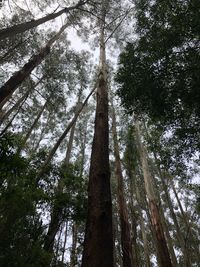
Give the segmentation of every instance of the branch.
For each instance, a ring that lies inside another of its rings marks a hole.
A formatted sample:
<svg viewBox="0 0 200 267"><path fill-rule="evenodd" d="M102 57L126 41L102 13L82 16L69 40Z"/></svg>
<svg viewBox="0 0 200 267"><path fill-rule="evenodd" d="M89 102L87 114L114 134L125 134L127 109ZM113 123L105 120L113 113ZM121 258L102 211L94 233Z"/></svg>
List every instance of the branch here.
<svg viewBox="0 0 200 267"><path fill-rule="evenodd" d="M107 38L104 43L106 44L108 40L112 37L115 32L120 26L128 14L132 8L130 8L125 14L119 23L112 32Z"/></svg>

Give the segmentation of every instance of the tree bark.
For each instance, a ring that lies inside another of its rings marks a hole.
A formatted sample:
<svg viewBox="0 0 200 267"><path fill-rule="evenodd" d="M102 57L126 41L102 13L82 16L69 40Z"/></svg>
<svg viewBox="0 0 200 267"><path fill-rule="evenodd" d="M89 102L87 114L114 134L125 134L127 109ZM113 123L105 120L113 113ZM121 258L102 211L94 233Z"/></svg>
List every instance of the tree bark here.
<svg viewBox="0 0 200 267"><path fill-rule="evenodd" d="M60 36L67 27L69 23L66 23L66 24L62 26L57 34L49 40L46 46L41 49L39 53L32 56L29 60L22 68L22 69L14 73L11 77L0 89L0 103L10 95L14 94L13 93L22 82L29 76L33 69L39 65L42 61L50 52L51 47L53 44Z"/></svg>
<svg viewBox="0 0 200 267"><path fill-rule="evenodd" d="M112 206L110 184L109 152L109 142L108 111L108 92L107 81L106 64L105 41L104 36L105 16L104 1L102 1L102 13L100 31L100 69L97 90L97 100L95 120L95 126L91 157L89 176L88 197L88 211L87 215L85 236L82 263L82 267L113 267L113 241L112 218Z"/></svg>
<svg viewBox="0 0 200 267"><path fill-rule="evenodd" d="M138 146L138 150L142 167L143 174L145 183L145 188L148 200L149 208L150 209L152 225L155 230L156 236L156 240L158 244L158 251L160 256L162 267L173 267L171 261L163 229L159 212L159 208L154 190L153 189L152 179L149 168L147 160L147 153L140 139L141 137L140 131L139 124L140 123L136 122L136 134Z"/></svg>
<svg viewBox="0 0 200 267"><path fill-rule="evenodd" d="M116 125L116 116L112 100L111 98L112 116L112 124L113 122L112 129L113 134L114 150L115 162L116 168L115 175L117 179L117 198L118 202L119 212L121 231L121 237L122 255L123 267L133 267L137 266L137 262L133 256L132 244L131 239L131 227L128 220L128 213L126 201L124 195L123 174L122 176L121 162L120 158L118 141Z"/></svg>
<svg viewBox="0 0 200 267"><path fill-rule="evenodd" d="M24 32L40 25L46 22L54 19L62 14L70 12L70 11L78 8L86 3L88 1L79 1L78 4L75 5L67 8L65 8L55 13L52 13L45 16L36 20L33 20L9 27L1 29L0 32L0 40L2 40L8 37L11 37L17 34Z"/></svg>

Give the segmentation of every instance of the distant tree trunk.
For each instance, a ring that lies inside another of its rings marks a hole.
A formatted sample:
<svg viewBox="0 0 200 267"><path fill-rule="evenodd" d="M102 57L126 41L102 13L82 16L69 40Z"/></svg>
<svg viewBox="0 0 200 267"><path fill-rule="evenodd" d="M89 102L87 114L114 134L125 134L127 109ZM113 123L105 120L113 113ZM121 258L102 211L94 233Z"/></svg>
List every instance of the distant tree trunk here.
<svg viewBox="0 0 200 267"><path fill-rule="evenodd" d="M162 267L162 263L159 251L159 245L157 241L156 232L155 228L153 226L150 213L148 206L147 200L145 197L145 203L146 209L145 209L148 219L150 228L152 235L153 243L155 250L156 254L157 262L158 267Z"/></svg>
<svg viewBox="0 0 200 267"><path fill-rule="evenodd" d="M183 252L185 266L189 267L193 266L191 264L190 257L190 253L188 249L188 244L189 240L188 239L188 235L190 235L192 237L191 227L187 217L183 209L182 205L175 188L173 180L171 180L172 189L178 204L183 219L187 230L186 231L186 237L182 240ZM197 259L200 259L199 250L198 245L196 248L195 254L197 255Z"/></svg>
<svg viewBox="0 0 200 267"><path fill-rule="evenodd" d="M138 146L138 150L142 166L143 176L144 176L145 188L148 200L149 207L151 214L151 219L153 228L154 227L156 235L156 239L158 244L158 251L160 256L162 267L172 267L172 265L168 249L163 230L160 216L159 212L159 208L156 197L153 187L151 174L149 168L147 160L147 153L140 139L141 137L139 125L138 121L136 124L136 133Z"/></svg>
<svg viewBox="0 0 200 267"><path fill-rule="evenodd" d="M13 95L12 91L0 104L0 112L3 112L2 109L7 102L11 99ZM34 90L42 81L44 78L44 76L42 76L34 86L33 84L33 88L30 88L32 89L28 91L30 91ZM15 97L16 96L13 97L14 99Z"/></svg>
<svg viewBox="0 0 200 267"><path fill-rule="evenodd" d="M178 221L177 220L176 214L175 214L171 198L169 194L167 185L165 181L165 178L160 167L156 152L154 150L153 152L154 158L156 165L158 174L160 178L163 190L164 190L165 196L166 201L169 208L176 231L177 238L179 242L183 255L184 263L185 267L191 267L190 258L188 251L185 244L184 238L181 232ZM171 257L173 264L173 266L178 266L178 265L175 254L174 253L173 247L171 243L171 238L169 234L164 216L164 212L161 208L162 224L163 222L164 231L166 235L166 238L168 241L169 248ZM145 131L151 143L151 137L145 124L144 122ZM159 191L158 188L157 186L157 191ZM159 197L159 192L157 194ZM156 181L155 184L156 186Z"/></svg>
<svg viewBox="0 0 200 267"><path fill-rule="evenodd" d="M52 13L45 16L39 19L35 20L33 20L9 27L1 29L0 32L0 40L2 40L8 37L11 37L17 34L24 32L40 25L46 22L54 19L62 14L70 12L70 11L78 8L87 2L88 1L79 1L78 4L75 5L67 8L65 8L55 13Z"/></svg>
<svg viewBox="0 0 200 267"><path fill-rule="evenodd" d="M142 235L144 249L144 253L146 265L147 267L151 267L152 265L151 266L150 255L148 246L148 242L146 232L144 221L144 220L141 210L140 213L140 223Z"/></svg>
<svg viewBox="0 0 200 267"><path fill-rule="evenodd" d="M2 131L0 134L0 136L4 134L11 126L14 120L19 113L19 112L21 108L25 102L28 96L23 100L23 101L19 107L18 108L16 112L12 118L6 126Z"/></svg>
<svg viewBox="0 0 200 267"><path fill-rule="evenodd" d="M82 263L82 267L113 267L113 241L112 218L112 206L110 184L109 152L109 142L108 111L108 98L107 75L106 64L105 41L104 35L105 17L105 4L103 0L102 7L102 11L100 31L100 68L97 90L97 102L95 120L95 126L91 157L89 176L88 197L88 209L86 225L83 256Z"/></svg>
<svg viewBox="0 0 200 267"><path fill-rule="evenodd" d="M55 266L57 266L57 264L59 256L59 252L60 248L61 238L64 226L62 225L61 225L58 236L58 239L56 243L56 247L55 256L53 261Z"/></svg>
<svg viewBox="0 0 200 267"><path fill-rule="evenodd" d="M37 151L44 136L46 130L47 130L49 123L52 112L49 112L47 117L46 122L40 133L39 137L37 141L37 142L34 143L32 148L31 149L31 154L33 154L37 153Z"/></svg>
<svg viewBox="0 0 200 267"><path fill-rule="evenodd" d="M77 248L77 226L76 222L74 222L72 228L72 246L70 256L70 267L75 267L77 263L77 250L76 252Z"/></svg>
<svg viewBox="0 0 200 267"><path fill-rule="evenodd" d="M65 227L64 240L62 252L62 255L61 262L64 263L64 259L66 248L67 239L68 233L68 222L67 220L65 224L66 226Z"/></svg>
<svg viewBox="0 0 200 267"><path fill-rule="evenodd" d="M97 86L95 86L86 98L84 102L82 104L79 102L77 103L78 107L75 112L74 116L62 134L53 147L50 152L47 158L43 164L37 176L38 179L40 179L40 177L45 171L48 165L51 161L58 148L64 139L67 135L68 133L76 122L79 115L83 109L86 104L87 104L88 100L94 91L96 87Z"/></svg>
<svg viewBox="0 0 200 267"><path fill-rule="evenodd" d="M177 238L180 244L182 250L184 261L184 263L186 267L190 267L191 265L190 261L190 257L187 250L183 235L182 234L180 229L179 224L176 217L171 199L168 192L167 186L164 180L164 178L161 172L161 170L159 170L161 180L162 184L165 194L165 195L170 211L174 224L176 230Z"/></svg>
<svg viewBox="0 0 200 267"><path fill-rule="evenodd" d="M167 223L164 215L164 211L162 207L162 205L160 205L160 212L161 220L164 231L166 238L167 242L170 255L173 266L173 267L177 267L178 265L177 259L175 254L172 241L169 231Z"/></svg>
<svg viewBox="0 0 200 267"><path fill-rule="evenodd" d="M171 178L171 183L172 189L174 194L180 210L182 216L186 227L188 230L189 232L190 230L190 225L187 217L184 211L180 200L178 195L176 191L176 188L175 188L173 180Z"/></svg>
<svg viewBox="0 0 200 267"><path fill-rule="evenodd" d="M0 125L2 124L4 120L5 120L9 117L12 112L19 108L19 107L24 100L25 99L27 99L30 92L28 90L23 96L19 98L15 104L6 112L1 114L0 119Z"/></svg>
<svg viewBox="0 0 200 267"><path fill-rule="evenodd" d="M62 26L57 34L49 40L46 46L42 48L38 54L33 55L25 65L18 71L14 73L11 77L0 89L0 103L17 89L18 86L29 76L33 69L39 65L42 61L50 52L51 47L56 40L57 40L67 27L68 27L69 23L66 23L66 24Z"/></svg>
<svg viewBox="0 0 200 267"><path fill-rule="evenodd" d="M94 89L93 89L82 104L80 103L78 98L78 102L76 108L74 117L66 129L53 148L48 157L40 172L40 173L39 177L44 171L46 167L49 163L63 139L65 138L67 133L70 131L70 135L66 154L66 157L64 161L65 167L66 168L68 167L70 160L73 142L74 136L75 124L78 117L78 116L87 102L92 93L93 93ZM58 206L55 202L52 209L52 211L51 218L48 231L45 239L44 248L47 252L52 253L53 251L53 246L56 234L59 228L62 221L62 214L63 206ZM63 181L61 178L58 182L57 191L58 193L62 193L63 191L64 186Z"/></svg>
<svg viewBox="0 0 200 267"><path fill-rule="evenodd" d="M126 168L127 174L129 181L130 200L130 205L129 203L130 209L131 218L132 226L132 244L133 258L133 262L135 262L135 266L139 266L138 248L137 245L137 220L136 216L135 207L133 199L134 195L134 190L136 189L136 185L133 179L134 179L132 172L132 168L129 161L128 163L127 161Z"/></svg>
<svg viewBox="0 0 200 267"><path fill-rule="evenodd" d="M117 179L117 198L118 202L119 212L121 231L121 237L122 255L123 267L133 267L137 266L137 263L133 257L132 245L131 238L131 227L128 220L128 213L126 201L124 195L123 174L122 176L121 162L120 158L118 141L116 125L116 117L114 107L111 98L112 114L112 124L113 122L112 128L113 136L114 148L114 152L116 168L115 175Z"/></svg>
<svg viewBox="0 0 200 267"><path fill-rule="evenodd" d="M141 229L143 242L144 248L144 252L146 267L151 267L152 265L150 259L150 255L148 245L148 243L146 231L144 221L142 210L142 206L143 208L144 204L147 201L142 200L142 198L140 194L139 189L135 181L134 186L135 184L135 190L136 198L138 205L139 218L139 222ZM153 236L153 242L155 239L153 234ZM151 226L151 221L150 224L150 229L152 225ZM134 180L136 180L136 176L135 178ZM158 266L160 266L159 263ZM131 178L133 179L133 177Z"/></svg>
<svg viewBox="0 0 200 267"><path fill-rule="evenodd" d="M39 112L33 123L29 129L21 143L20 148L18 151L19 152L23 149L32 133L34 128L35 128L45 109L48 103L48 101L47 99L45 103Z"/></svg>
<svg viewBox="0 0 200 267"><path fill-rule="evenodd" d="M46 237L45 236L44 248L47 252L52 253L53 251L53 246L55 239L55 237L59 229L60 225L62 221L62 213L63 207L58 205L55 202L52 208L51 219L49 224L49 228ZM68 163L65 158L65 167L67 167L69 163L70 159L71 152L72 148L71 144L68 143L68 147L67 150L69 149L68 155L69 155L68 159ZM57 189L56 189L58 193L62 193L63 191L63 181L59 179L58 184ZM72 137L74 137L74 131L71 131L70 134L70 139L73 141Z"/></svg>

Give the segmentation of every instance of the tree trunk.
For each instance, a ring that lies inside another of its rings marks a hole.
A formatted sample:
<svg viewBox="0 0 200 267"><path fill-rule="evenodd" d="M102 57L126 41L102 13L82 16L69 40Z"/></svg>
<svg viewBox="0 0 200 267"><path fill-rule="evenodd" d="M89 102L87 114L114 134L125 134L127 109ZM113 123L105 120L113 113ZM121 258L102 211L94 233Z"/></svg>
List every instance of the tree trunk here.
<svg viewBox="0 0 200 267"><path fill-rule="evenodd" d="M28 131L26 135L22 141L20 147L21 148L17 151L19 152L23 149L27 142L27 141L29 138L33 130L36 126L38 122L41 117L42 114L46 107L48 103L48 100L46 100L45 104L43 106L35 119L33 123Z"/></svg>
<svg viewBox="0 0 200 267"><path fill-rule="evenodd" d="M182 252L184 260L184 263L185 267L191 267L190 258L188 251L185 244L184 238L181 232L173 206L171 198L169 194L167 185L160 166L159 163L156 152L154 150L153 152L154 158L159 176L161 181L162 187L164 191L166 200L172 217L176 231L177 238L179 242ZM162 208L161 213L161 215L163 218L162 222L165 229L166 239L168 239L168 243L170 251L171 258L174 266L178 266L178 265L175 254L174 253L173 247L171 243L171 238L169 234L164 216L164 212ZM144 121L144 125L146 133L151 143L151 137L148 132L148 130ZM157 191L159 191L158 189L157 187ZM156 194L159 195L159 193Z"/></svg>
<svg viewBox="0 0 200 267"><path fill-rule="evenodd" d="M92 93L93 93L94 89L93 89L85 100L83 104L80 104L80 99L78 99L78 102L76 108L74 117L66 129L53 148L48 157L42 168L39 176L38 177L45 171L46 167L49 163L63 139L66 137L67 133L71 130L68 144L66 156L64 163L65 163L65 167L66 169L70 161L70 159L74 137L75 125L78 116L87 102ZM46 237L45 241L44 248L47 252L52 253L53 251L53 246L56 234L59 228L62 221L62 213L63 207L61 206L57 206L55 202L52 208L52 213L48 231ZM57 192L62 193L64 187L63 180L61 179L58 181Z"/></svg>
<svg viewBox="0 0 200 267"><path fill-rule="evenodd" d="M161 205L160 206L160 212L161 220L164 231L166 238L167 242L170 255L173 266L173 267L177 267L178 265L177 259L174 251L172 240L169 232L167 223L164 215L164 211Z"/></svg>
<svg viewBox="0 0 200 267"><path fill-rule="evenodd" d="M8 95L13 94L13 93L22 82L29 76L33 69L39 65L42 61L50 52L51 47L53 44L60 36L67 27L69 23L66 23L66 24L62 26L57 34L49 40L46 46L41 49L39 53L32 56L29 60L22 68L22 69L14 73L11 77L0 89L0 104Z"/></svg>
<svg viewBox="0 0 200 267"><path fill-rule="evenodd" d="M83 256L82 263L82 267L113 267L113 241L112 218L112 206L110 184L109 152L109 138L108 115L108 94L107 79L106 66L105 43L104 35L105 17L105 8L103 7L102 12L100 32L100 69L97 90L97 102L95 120L95 126L91 157L89 176L88 197L88 209L85 235ZM103 0L102 6L105 6Z"/></svg>
<svg viewBox="0 0 200 267"><path fill-rule="evenodd" d="M75 222L74 221L72 228L72 245L70 257L70 267L75 267L77 263L77 254L76 250L77 246L77 226Z"/></svg>
<svg viewBox="0 0 200 267"><path fill-rule="evenodd" d="M148 242L145 228L144 220L142 214L141 210L140 212L140 223L142 235L143 242L144 248L144 253L146 265L147 267L151 267L152 266L151 264L149 250L148 246Z"/></svg>
<svg viewBox="0 0 200 267"><path fill-rule="evenodd" d="M64 237L64 241L63 245L62 254L61 262L64 263L64 259L66 248L67 239L68 233L68 221L66 221L66 225Z"/></svg>
<svg viewBox="0 0 200 267"><path fill-rule="evenodd" d="M127 174L129 181L130 200L130 208L132 227L132 244L133 258L133 262L135 262L135 266L139 266L138 254L137 239L137 220L136 216L135 207L133 199L134 195L134 190L136 189L136 185L135 180L133 177L132 172L132 167L129 161L128 160L126 168Z"/></svg>
<svg viewBox="0 0 200 267"><path fill-rule="evenodd" d="M140 131L139 124L140 123L136 122L136 133L138 146L138 150L142 166L143 176L144 176L145 188L148 200L149 208L150 209L152 225L155 230L156 236L156 240L158 244L158 251L160 256L162 267L172 267L172 265L164 234L164 233L159 212L159 208L154 190L153 189L152 179L149 168L147 160L147 153L140 139L141 136Z"/></svg>
<svg viewBox="0 0 200 267"><path fill-rule="evenodd" d="M60 225L62 221L62 214L63 208L62 206L58 206L55 202L52 208L51 219L49 224L49 228L46 237L45 236L44 248L47 252L52 253L53 251L53 246L55 239L55 237L59 229ZM69 163L71 154L72 147L71 143L68 143L68 147L67 150L69 150L68 155L69 155L68 160L67 162L65 158L65 166L66 168ZM58 193L62 193L63 191L63 181L61 178L58 182L57 191ZM74 132L75 131L71 131L70 133L70 137L72 143L73 142Z"/></svg>
<svg viewBox="0 0 200 267"><path fill-rule="evenodd" d="M118 140L116 126L116 119L115 112L112 100L111 98L112 114L112 121L113 125L112 126L113 137L114 147L114 152L116 168L115 175L117 179L117 198L119 210L120 223L121 227L121 235L122 255L123 267L133 267L137 266L137 262L135 261L134 261L132 248L131 235L131 228L128 219L128 213L126 201L124 195L123 174L122 176L121 162L120 158Z"/></svg>
<svg viewBox="0 0 200 267"><path fill-rule="evenodd" d="M16 116L18 115L21 108L25 102L28 96L23 100L23 101L19 107L18 108L16 112L12 118L6 126L2 131L0 134L0 136L4 134L11 126Z"/></svg>
<svg viewBox="0 0 200 267"><path fill-rule="evenodd" d="M96 85L89 94L83 103L80 106L80 103L77 104L79 108L77 110L74 115L74 116L71 121L66 128L51 150L47 158L43 164L37 176L38 179L40 179L40 177L45 171L48 165L51 161L53 157L61 143L64 139L73 126L75 124L78 117L81 112L86 104L87 104L88 100L96 88Z"/></svg>
<svg viewBox="0 0 200 267"><path fill-rule="evenodd" d="M19 98L15 104L6 112L4 114L2 113L0 117L0 125L2 124L4 120L5 120L9 117L12 112L19 108L19 107L24 100L28 98L30 91L27 91L23 96Z"/></svg>
<svg viewBox="0 0 200 267"><path fill-rule="evenodd" d="M69 12L72 10L77 9L81 6L87 2L88 1L79 1L78 4L75 5L67 8L65 8L55 13L52 13L45 16L39 19L35 20L33 20L9 27L1 29L0 32L0 40L2 40L8 37L11 37L17 34L24 32L44 23L48 21L52 20L61 15Z"/></svg>

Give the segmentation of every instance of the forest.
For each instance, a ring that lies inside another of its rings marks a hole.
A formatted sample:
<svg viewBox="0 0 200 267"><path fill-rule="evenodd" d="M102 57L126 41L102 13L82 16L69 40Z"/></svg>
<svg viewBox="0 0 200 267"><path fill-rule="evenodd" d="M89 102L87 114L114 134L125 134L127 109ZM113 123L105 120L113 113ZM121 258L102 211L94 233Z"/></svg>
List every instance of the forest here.
<svg viewBox="0 0 200 267"><path fill-rule="evenodd" d="M200 0L19 0L0 0L0 227L0 267L199 267L200 261Z"/></svg>

